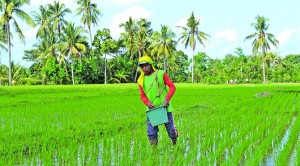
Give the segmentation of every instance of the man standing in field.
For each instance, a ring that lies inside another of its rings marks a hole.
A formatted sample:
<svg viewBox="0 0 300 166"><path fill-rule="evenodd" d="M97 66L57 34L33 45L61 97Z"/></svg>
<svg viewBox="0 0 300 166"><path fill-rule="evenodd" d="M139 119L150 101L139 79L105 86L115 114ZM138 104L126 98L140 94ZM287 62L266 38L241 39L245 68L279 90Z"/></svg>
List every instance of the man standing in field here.
<svg viewBox="0 0 300 166"><path fill-rule="evenodd" d="M164 124L168 133L168 136L171 138L173 146L174 144L175 146L178 135L177 131L174 124L172 112L173 109L171 103L169 102L173 95L176 89L175 85L165 72L161 70L157 70L154 68L152 59L148 56L144 56L139 59L138 64L141 70L141 74L137 81L139 86L141 99L143 103L147 106L147 110L150 109L161 106L165 106L167 109L168 122ZM158 141L157 136L158 138L158 130L159 132L158 126L152 126L148 118L147 119L147 124L148 122L147 131L149 140L151 145L157 145ZM166 84L168 87L167 89Z"/></svg>

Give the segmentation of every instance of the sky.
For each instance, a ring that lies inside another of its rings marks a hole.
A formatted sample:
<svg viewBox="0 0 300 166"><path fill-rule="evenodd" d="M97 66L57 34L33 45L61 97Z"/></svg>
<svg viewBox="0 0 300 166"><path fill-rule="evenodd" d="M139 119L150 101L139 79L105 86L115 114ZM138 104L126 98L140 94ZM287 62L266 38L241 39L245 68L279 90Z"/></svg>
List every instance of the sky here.
<svg viewBox="0 0 300 166"><path fill-rule="evenodd" d="M151 28L155 31L160 31L161 25L165 25L172 29L176 34L178 39L182 30L176 26L186 26L187 20L193 12L196 18L200 20L199 30L205 32L211 36L208 41L204 42L205 46L197 44L195 52L205 52L209 57L222 59L228 54L235 52L236 48L241 47L246 55L251 55L252 48L251 44L253 39L244 41L246 36L256 32L250 23L255 23L255 17L259 15L268 19L269 28L267 32L273 34L279 42L278 47L271 47L271 51L278 53L282 58L289 54L300 54L300 0L202 0L91 0L92 3L96 3L102 14L99 18L97 26L91 28L93 36L96 30L106 28L110 28L112 37L116 39L123 30L119 28L119 24L126 22L131 15L133 19L138 20L144 18L151 22ZM32 49L37 40L35 38L38 27L32 28L27 25L21 20L17 20L21 26L22 31L26 37L26 44L21 44L16 34L13 40L12 55L12 60L16 63L28 67L32 64L21 59L24 55L24 50ZM58 0L73 11L66 19L71 20L77 25L80 25L80 16L75 16L75 10L78 7L74 0ZM38 12L39 5L53 4L55 0L31 0L31 4L22 8L25 12L31 15L32 10ZM0 49L0 63L8 65L8 53ZM191 48L184 48L184 44L179 41L177 49L181 50L192 57Z"/></svg>

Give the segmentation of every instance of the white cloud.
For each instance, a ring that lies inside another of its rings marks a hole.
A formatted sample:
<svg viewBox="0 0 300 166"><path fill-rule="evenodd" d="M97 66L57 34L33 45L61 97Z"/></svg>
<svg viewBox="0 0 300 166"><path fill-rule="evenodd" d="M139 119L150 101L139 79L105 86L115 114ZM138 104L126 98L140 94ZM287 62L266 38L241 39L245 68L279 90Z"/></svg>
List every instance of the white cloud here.
<svg viewBox="0 0 300 166"><path fill-rule="evenodd" d="M296 40L299 41L300 41L300 26L298 27L297 28L295 33L296 34L292 36L295 36Z"/></svg>
<svg viewBox="0 0 300 166"><path fill-rule="evenodd" d="M119 14L113 17L112 22L109 26L110 32L111 30L111 35L114 37L119 37L116 35L119 35L123 30L118 26L122 23L125 23L129 18L131 16L133 20L138 20L141 18L149 19L151 15L152 14L143 7L138 6L134 6L125 10Z"/></svg>
<svg viewBox="0 0 300 166"><path fill-rule="evenodd" d="M185 18L184 18L180 20L175 23L175 26L181 26L186 27L187 25L186 26L187 22L188 17L187 17Z"/></svg>
<svg viewBox="0 0 300 166"><path fill-rule="evenodd" d="M281 32L279 34L277 38L279 42L279 44L283 44L287 42L288 42L288 41L296 31L295 29L286 29Z"/></svg>
<svg viewBox="0 0 300 166"><path fill-rule="evenodd" d="M175 33L175 34L180 35L181 34L183 30L180 28L178 27L186 27L187 25L186 26L187 23L187 19L189 18L184 18L176 22L174 26L176 28L171 27Z"/></svg>
<svg viewBox="0 0 300 166"><path fill-rule="evenodd" d="M219 31L217 31L215 36L216 36L217 39L224 39L228 41L235 41L237 40L237 36L238 36L236 31L234 29L229 28Z"/></svg>

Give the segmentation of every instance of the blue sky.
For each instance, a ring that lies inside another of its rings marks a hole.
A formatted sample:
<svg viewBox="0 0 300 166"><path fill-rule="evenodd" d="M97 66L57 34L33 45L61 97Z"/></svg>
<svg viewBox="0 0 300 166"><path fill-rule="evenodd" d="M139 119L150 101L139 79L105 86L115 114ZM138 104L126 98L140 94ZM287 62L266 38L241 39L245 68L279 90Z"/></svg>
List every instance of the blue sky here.
<svg viewBox="0 0 300 166"><path fill-rule="evenodd" d="M251 46L252 40L244 41L246 36L255 32L254 28L249 25L254 22L257 15L269 18L269 28L268 32L274 34L280 43L277 49L273 47L271 51L276 52L283 57L288 54L300 54L300 0L244 0L177 0L92 0L92 3L97 3L99 9L103 14L99 19L98 25L92 30L109 28L113 37L117 39L122 30L118 24L126 22L131 15L134 19L145 18L152 22L152 26L153 30L159 31L161 25L165 25L169 27L179 36L181 31L176 25L185 26L189 16L194 12L195 16L200 19L200 30L210 35L209 41L205 42L205 47L197 43L196 52L205 52L209 57L222 59L227 53L233 53L237 47L241 47L246 55L251 55ZM26 37L26 45L21 44L17 36L13 39L12 56L12 60L24 66L31 65L23 60L22 61L23 51L27 49L31 49L35 42L35 36L37 28L33 29L26 25L21 24L22 30ZM31 0L31 5L23 8L28 14L32 11L38 11L38 6L50 3L53 4L54 0ZM79 16L74 17L77 6L74 0L59 0L74 12L69 16L75 23L79 25ZM8 64L8 53L1 51L0 59L2 64ZM191 48L184 49L183 43L179 43L178 49L181 49L191 56ZM18 23L23 23L20 19Z"/></svg>

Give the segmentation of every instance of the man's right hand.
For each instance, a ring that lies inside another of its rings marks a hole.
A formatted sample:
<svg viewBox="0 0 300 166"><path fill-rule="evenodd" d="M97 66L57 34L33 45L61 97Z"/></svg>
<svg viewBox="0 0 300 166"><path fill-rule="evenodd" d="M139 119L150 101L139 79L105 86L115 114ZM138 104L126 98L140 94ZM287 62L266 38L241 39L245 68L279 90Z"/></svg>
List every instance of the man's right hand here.
<svg viewBox="0 0 300 166"><path fill-rule="evenodd" d="M147 105L149 109L155 108L155 105L153 103L149 102Z"/></svg>

